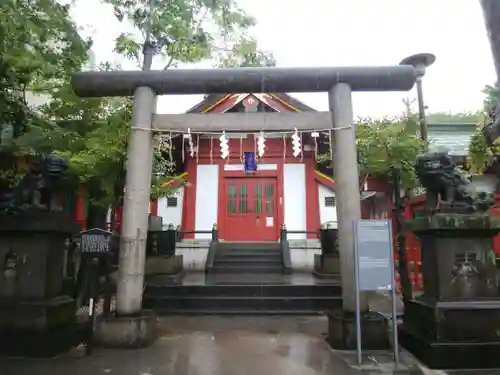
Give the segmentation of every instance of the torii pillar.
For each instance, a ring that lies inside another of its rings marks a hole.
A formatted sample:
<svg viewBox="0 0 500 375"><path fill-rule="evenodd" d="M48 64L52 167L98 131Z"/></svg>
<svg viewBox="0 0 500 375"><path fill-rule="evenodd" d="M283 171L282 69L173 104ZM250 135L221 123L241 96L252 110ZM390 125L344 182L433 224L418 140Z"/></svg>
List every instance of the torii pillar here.
<svg viewBox="0 0 500 375"><path fill-rule="evenodd" d="M384 67L300 68L251 68L144 71L82 72L73 76L72 83L76 94L82 97L97 97L136 96L128 156L126 196L124 207L125 216L120 251L125 253L120 258L120 276L117 300L117 314L114 321L105 321L107 342L123 345L135 345L145 337L139 337L152 317L141 310L142 293L148 208L146 199L150 190L150 182L144 173L151 173L134 167L150 146L149 137L139 136L137 132L148 132L151 128L151 99L153 95L238 93L245 92L328 92L330 112L274 113L258 113L238 114L238 122L229 114L208 114L154 115L152 121L154 130L186 132L188 128L195 132L228 130L242 132L306 130L321 129L333 127L335 144L333 159L337 184L336 191L338 210L339 247L343 293L343 310L332 315L329 329L332 344L338 348L348 349L355 348L354 322L355 298L353 220L360 219L360 206L359 177L352 106L352 91L408 91L413 87L416 77L415 69L411 66L390 66ZM373 330L373 320L369 316L363 334L376 336L381 330ZM140 101L139 91L148 92L149 100ZM366 298L361 298L361 309L368 312ZM364 343L370 343L370 337L364 337ZM119 333L127 327L127 335Z"/></svg>

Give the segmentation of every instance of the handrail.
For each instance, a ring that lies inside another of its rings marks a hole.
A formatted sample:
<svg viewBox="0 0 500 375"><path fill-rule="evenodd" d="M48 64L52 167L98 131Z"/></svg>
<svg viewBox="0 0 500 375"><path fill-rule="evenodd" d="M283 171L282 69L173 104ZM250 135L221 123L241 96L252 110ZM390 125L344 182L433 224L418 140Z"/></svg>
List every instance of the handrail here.
<svg viewBox="0 0 500 375"><path fill-rule="evenodd" d="M320 234L320 230L286 230L287 233L294 234Z"/></svg>
<svg viewBox="0 0 500 375"><path fill-rule="evenodd" d="M280 247L284 273L291 273L292 271L291 257L290 253L289 244L287 237L287 233L286 226L283 224L280 231Z"/></svg>
<svg viewBox="0 0 500 375"><path fill-rule="evenodd" d="M209 234L213 232L213 230L200 230L196 231L196 230L183 231L179 230L178 232L182 234Z"/></svg>
<svg viewBox="0 0 500 375"><path fill-rule="evenodd" d="M212 239L209 245L209 249L207 255L205 266L205 272L208 272L213 269L215 258L215 257L218 247L219 242L218 237L218 232L217 225L218 224L214 223L212 231L211 230L212 235Z"/></svg>

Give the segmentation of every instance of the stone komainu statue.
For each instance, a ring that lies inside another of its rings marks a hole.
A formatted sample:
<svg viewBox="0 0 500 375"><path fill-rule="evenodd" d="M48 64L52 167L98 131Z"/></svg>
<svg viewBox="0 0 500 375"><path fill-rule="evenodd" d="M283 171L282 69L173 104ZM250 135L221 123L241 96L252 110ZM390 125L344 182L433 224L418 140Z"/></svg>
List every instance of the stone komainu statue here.
<svg viewBox="0 0 500 375"><path fill-rule="evenodd" d="M31 166L28 172L17 186L6 188L0 190L0 216L11 215L24 211L35 209L40 210L56 211L60 210L59 205L60 194L64 180L67 176L68 170L68 163L67 159L55 154L40 155Z"/></svg>
<svg viewBox="0 0 500 375"><path fill-rule="evenodd" d="M422 155L417 158L416 170L417 176L427 193L426 205L426 209L431 212L437 211L438 203L440 211L460 212L467 213L487 210L493 206L495 202L492 194L480 192L476 194L471 191L470 186L470 180L463 175L458 169L447 152L439 152L435 153L429 153Z"/></svg>

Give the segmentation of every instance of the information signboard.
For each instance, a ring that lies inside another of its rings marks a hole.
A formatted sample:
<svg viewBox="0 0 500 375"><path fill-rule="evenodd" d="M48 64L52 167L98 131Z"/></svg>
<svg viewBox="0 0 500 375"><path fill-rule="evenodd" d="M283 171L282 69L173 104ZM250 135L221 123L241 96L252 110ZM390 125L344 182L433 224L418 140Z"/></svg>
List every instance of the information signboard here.
<svg viewBox="0 0 500 375"><path fill-rule="evenodd" d="M390 221L384 220L361 220L357 222L356 234L357 250L357 256L359 267L359 291L376 291L391 290L394 283L393 272L393 258L392 243Z"/></svg>
<svg viewBox="0 0 500 375"><path fill-rule="evenodd" d="M360 292L375 291L391 291L392 307L392 324L394 359L397 366L399 365L399 356L397 322L396 311L396 296L394 276L394 269L393 246L391 221L387 220L355 220L353 223L355 236L354 242L356 293L356 325L357 347L357 355L358 365L362 366L362 346L360 296Z"/></svg>

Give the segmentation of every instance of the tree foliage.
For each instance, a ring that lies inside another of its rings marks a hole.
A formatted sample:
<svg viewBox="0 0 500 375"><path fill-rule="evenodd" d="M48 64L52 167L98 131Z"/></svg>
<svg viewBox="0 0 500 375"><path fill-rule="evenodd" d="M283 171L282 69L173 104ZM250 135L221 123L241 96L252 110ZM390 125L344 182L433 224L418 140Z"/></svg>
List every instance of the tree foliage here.
<svg viewBox="0 0 500 375"><path fill-rule="evenodd" d="M61 5L55 0L7 0L0 8L0 49L2 56L0 63L0 121L3 136L11 134L15 139L3 143L13 155L22 156L50 152L55 152L69 157L74 186L85 187L92 204L104 207L116 206L123 192L127 143L131 117L131 98L78 98L70 87L69 76L87 65L91 41L80 37L78 29L69 16L70 5ZM202 0L194 2L189 0L155 0L149 38L154 44L156 54L168 59L167 68L183 63L191 63L213 58L223 66L275 65L274 59L271 54L259 51L255 40L248 36L248 29L255 24L255 20L238 7L234 0ZM135 28L135 33L123 33L116 39L116 51L126 57L140 63L143 44L147 36L150 7L149 1L137 0L102 0L113 6L115 16L122 21L129 21ZM172 177L173 165L165 156L169 151L170 144L163 141L160 135L154 135L154 158L152 196L156 198L169 194L171 188L163 188L163 183ZM41 93L49 96L48 102L36 109L27 107L26 92ZM11 165L9 169L3 169L0 178L15 184L23 171L13 170ZM107 70L119 68L103 63L98 69Z"/></svg>
<svg viewBox="0 0 500 375"><path fill-rule="evenodd" d="M90 41L81 38L75 25L69 17L69 6L60 4L54 0L4 0L0 9L0 126L2 135L0 149L4 154L4 161L7 150L11 154L32 154L53 148L54 142L60 135L59 129L52 124L48 118L35 112L27 106L26 95L27 91L51 93L61 88L71 73L80 68L87 58L86 53L91 45ZM9 185L18 181L23 170L12 164L6 163L1 165L0 184ZM28 130L32 132L31 142L21 142L19 148L12 140ZM52 138L49 143L43 141L49 139L52 132ZM32 136L36 132L42 137Z"/></svg>
<svg viewBox="0 0 500 375"><path fill-rule="evenodd" d="M475 132L471 137L468 152L468 163L470 172L474 174L483 174L493 163L497 161L500 156L500 146L496 145L490 145L483 132L483 128L487 125L491 123L492 119L491 117L492 107L499 103L500 93L500 89L495 86L487 86L484 90L485 97L482 115L480 119L477 123L477 127Z"/></svg>
<svg viewBox="0 0 500 375"><path fill-rule="evenodd" d="M258 49L258 45L256 40L252 38L244 38L236 44L228 51L220 52L216 57L216 66L232 68L239 67L272 67L276 66L276 61L272 53L264 51Z"/></svg>
<svg viewBox="0 0 500 375"><path fill-rule="evenodd" d="M402 187L409 189L419 186L416 178L414 166L417 155L421 153L424 149L425 143L418 138L417 134L418 128L418 124L415 117L402 117L400 118L386 118L379 120L375 120L368 118L360 119L356 124L356 143L358 155L358 162L360 166L360 171L363 176L388 176L393 168L399 170L401 179ZM323 163L332 159L328 152L327 154L319 155L318 162Z"/></svg>
<svg viewBox="0 0 500 375"><path fill-rule="evenodd" d="M115 16L119 21L131 23L135 30L131 33L122 33L116 40L115 51L139 63L141 50L144 42L148 36L155 47L155 54L169 60L165 68L173 67L181 63L192 63L201 61L211 58L219 52L228 48L228 44L237 46L248 43L247 36L249 28L255 25L256 20L239 8L235 0L199 0L195 1L185 0L103 0L103 2L113 6ZM235 53L242 52L240 48L235 47Z"/></svg>

